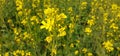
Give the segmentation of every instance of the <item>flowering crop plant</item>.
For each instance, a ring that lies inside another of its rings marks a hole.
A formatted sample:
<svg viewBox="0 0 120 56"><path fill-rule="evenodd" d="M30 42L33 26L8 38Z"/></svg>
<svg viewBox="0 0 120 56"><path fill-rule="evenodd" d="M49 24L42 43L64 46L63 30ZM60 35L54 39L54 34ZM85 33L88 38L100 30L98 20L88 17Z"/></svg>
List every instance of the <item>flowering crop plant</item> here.
<svg viewBox="0 0 120 56"><path fill-rule="evenodd" d="M120 56L120 0L0 0L0 56Z"/></svg>

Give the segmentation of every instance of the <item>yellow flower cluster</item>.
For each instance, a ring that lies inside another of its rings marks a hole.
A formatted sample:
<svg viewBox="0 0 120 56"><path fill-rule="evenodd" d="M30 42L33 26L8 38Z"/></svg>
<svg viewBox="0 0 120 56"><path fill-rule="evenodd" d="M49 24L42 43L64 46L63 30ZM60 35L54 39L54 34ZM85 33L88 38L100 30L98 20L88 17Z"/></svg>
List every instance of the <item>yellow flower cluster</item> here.
<svg viewBox="0 0 120 56"><path fill-rule="evenodd" d="M88 3L84 1L84 2L81 3L81 7L79 7L83 10L84 8L85 10Z"/></svg>
<svg viewBox="0 0 120 56"><path fill-rule="evenodd" d="M23 56L31 56L31 52L28 52L24 50L15 50L17 51L13 51L13 55L16 56L20 55Z"/></svg>
<svg viewBox="0 0 120 56"><path fill-rule="evenodd" d="M52 51L51 56L53 54L57 54L57 50L53 48Z"/></svg>
<svg viewBox="0 0 120 56"><path fill-rule="evenodd" d="M104 13L103 16L103 20L105 23L106 25L108 18L108 13Z"/></svg>
<svg viewBox="0 0 120 56"><path fill-rule="evenodd" d="M91 16L91 17L92 18L87 20L88 27L86 27L84 31L87 33L88 36L92 31L91 27L94 26L95 22L95 18L96 20L95 16Z"/></svg>
<svg viewBox="0 0 120 56"><path fill-rule="evenodd" d="M83 48L82 51L84 54L88 54L85 56L93 56L93 55L90 51L89 53L87 48Z"/></svg>
<svg viewBox="0 0 120 56"><path fill-rule="evenodd" d="M57 15L58 8L46 8L48 9L44 9L44 13L47 19L48 18L56 18L54 17L56 13Z"/></svg>
<svg viewBox="0 0 120 56"><path fill-rule="evenodd" d="M15 35L19 35L21 31L21 29L19 28L13 28L13 29Z"/></svg>
<svg viewBox="0 0 120 56"><path fill-rule="evenodd" d="M51 31L53 29L54 25L54 19L46 19L46 23L45 21L40 22L44 25L40 26L40 30L41 29L45 28L46 30Z"/></svg>
<svg viewBox="0 0 120 56"><path fill-rule="evenodd" d="M86 29L85 27L85 32L89 35L92 31L88 26Z"/></svg>
<svg viewBox="0 0 120 56"><path fill-rule="evenodd" d="M18 15L21 16L22 16L23 12L22 13L23 5L23 0L16 0L16 8L17 6L16 10L18 11Z"/></svg>
<svg viewBox="0 0 120 56"><path fill-rule="evenodd" d="M111 7L112 10L117 10L118 7L117 4L112 4Z"/></svg>
<svg viewBox="0 0 120 56"><path fill-rule="evenodd" d="M69 13L72 13L73 9L74 8L70 7L68 9Z"/></svg>
<svg viewBox="0 0 120 56"><path fill-rule="evenodd" d="M109 52L113 51L114 50L113 45L114 44L110 42L112 41L107 40L109 41L103 42L103 47Z"/></svg>
<svg viewBox="0 0 120 56"><path fill-rule="evenodd" d="M27 23L27 20L25 19L24 19L20 22L24 25L28 24Z"/></svg>
<svg viewBox="0 0 120 56"><path fill-rule="evenodd" d="M46 17L44 22L44 19L41 23L44 25L40 26L41 29L45 28L46 30L51 31L54 26L54 22L55 18L54 20L54 14L56 10L53 8L47 8L49 9L45 9L44 12L44 13Z"/></svg>
<svg viewBox="0 0 120 56"><path fill-rule="evenodd" d="M44 17L43 20L41 21L42 25L40 26L40 29L46 29L50 35L45 38L44 40L46 41L47 43L52 44L52 45L49 46L52 47L52 49L51 48L48 48L51 51L51 55L56 55L57 54L57 49L56 48L54 48L55 43L57 39L56 37L62 37L66 35L66 26L64 26L64 22L66 17L67 18L67 16L64 13L58 13L59 10L58 8L49 8L49 7L47 9L44 9ZM55 36L56 36L56 37Z"/></svg>
<svg viewBox="0 0 120 56"><path fill-rule="evenodd" d="M52 30L56 28L54 27L58 27L59 29L58 28L59 33L58 36L65 36L66 35L65 28L66 27L61 27L61 24L64 24L62 23L58 23L59 21L64 22L64 19L68 17L63 13L59 14L57 14L58 9L55 10L55 8L48 8L44 10L44 13L46 17L45 20L44 19L41 23L44 25L40 26L40 29L43 29L44 28L49 31L54 31Z"/></svg>
<svg viewBox="0 0 120 56"><path fill-rule="evenodd" d="M86 53L88 51L87 48L83 48L82 51L84 53Z"/></svg>
<svg viewBox="0 0 120 56"><path fill-rule="evenodd" d="M37 16L32 16L30 19L32 25L34 25L36 22L38 25L39 21Z"/></svg>
<svg viewBox="0 0 120 56"><path fill-rule="evenodd" d="M26 40L26 43L28 39L29 40L33 41L33 37L32 39L31 36L28 32L24 32L24 33L17 36L15 36L15 41L18 43L20 43L21 40Z"/></svg>
<svg viewBox="0 0 120 56"><path fill-rule="evenodd" d="M24 40L28 38L29 39L31 37L29 33L27 32L25 32L23 33L24 37L23 38Z"/></svg>
<svg viewBox="0 0 120 56"><path fill-rule="evenodd" d="M118 31L118 26L114 23L113 22L110 26L110 29L111 27L114 31L115 33L117 29Z"/></svg>
<svg viewBox="0 0 120 56"><path fill-rule="evenodd" d="M76 55L80 52L77 50L74 52L75 54Z"/></svg>
<svg viewBox="0 0 120 56"><path fill-rule="evenodd" d="M70 31L70 33L73 33L74 32L74 28L75 24L74 23L70 23L69 25Z"/></svg>
<svg viewBox="0 0 120 56"><path fill-rule="evenodd" d="M34 8L38 7L39 3L40 5L40 0L32 0L32 7Z"/></svg>
<svg viewBox="0 0 120 56"><path fill-rule="evenodd" d="M54 36L49 36L45 38L45 42L46 40L49 44L52 40L52 37Z"/></svg>
<svg viewBox="0 0 120 56"><path fill-rule="evenodd" d="M94 20L92 19L88 20L87 22L90 26L94 25Z"/></svg>
<svg viewBox="0 0 120 56"><path fill-rule="evenodd" d="M24 16L26 17L21 17L21 22L25 27L29 22L29 18L31 21L32 16L31 18L27 17L30 15L31 11L31 9L22 9L23 15ZM32 23L34 22L32 21L36 21L36 20L32 20L31 24ZM37 20L37 22L38 22L38 21Z"/></svg>
<svg viewBox="0 0 120 56"><path fill-rule="evenodd" d="M58 36L65 36L66 35L65 28L66 27L63 27L58 30L59 32Z"/></svg>
<svg viewBox="0 0 120 56"><path fill-rule="evenodd" d="M88 56L93 56L93 54L89 52L88 54L87 52Z"/></svg>
<svg viewBox="0 0 120 56"><path fill-rule="evenodd" d="M9 56L9 52L7 52L3 55L5 56Z"/></svg>

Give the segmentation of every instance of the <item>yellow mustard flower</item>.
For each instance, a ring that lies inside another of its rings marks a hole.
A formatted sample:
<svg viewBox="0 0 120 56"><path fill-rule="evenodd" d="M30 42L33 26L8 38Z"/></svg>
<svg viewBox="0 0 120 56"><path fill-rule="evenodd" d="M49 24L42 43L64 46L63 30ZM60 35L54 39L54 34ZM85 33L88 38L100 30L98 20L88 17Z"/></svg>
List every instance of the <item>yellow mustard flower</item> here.
<svg viewBox="0 0 120 56"><path fill-rule="evenodd" d="M68 10L70 14L73 10L72 7L69 7Z"/></svg>
<svg viewBox="0 0 120 56"><path fill-rule="evenodd" d="M74 28L74 24L72 23L70 23L69 26L69 28Z"/></svg>
<svg viewBox="0 0 120 56"><path fill-rule="evenodd" d="M15 39L17 43L20 43L21 39L20 41L20 38L16 38L18 39Z"/></svg>
<svg viewBox="0 0 120 56"><path fill-rule="evenodd" d="M94 20L92 19L88 20L87 22L90 26L94 25Z"/></svg>
<svg viewBox="0 0 120 56"><path fill-rule="evenodd" d="M58 36L65 36L66 34L65 27L63 27L58 30L59 32Z"/></svg>
<svg viewBox="0 0 120 56"><path fill-rule="evenodd" d="M85 28L85 32L90 33L93 31L89 28Z"/></svg>
<svg viewBox="0 0 120 56"><path fill-rule="evenodd" d="M40 26L40 30L41 29L45 28L46 30L51 31L54 25L54 19L47 19L47 22L44 21L40 22L44 25Z"/></svg>
<svg viewBox="0 0 120 56"><path fill-rule="evenodd" d="M93 19L94 21L96 19L94 15L90 17Z"/></svg>
<svg viewBox="0 0 120 56"><path fill-rule="evenodd" d="M79 8L83 9L86 9L87 3L88 2L81 2L81 7Z"/></svg>
<svg viewBox="0 0 120 56"><path fill-rule="evenodd" d="M59 16L62 18L67 18L67 16L63 13L62 12Z"/></svg>
<svg viewBox="0 0 120 56"><path fill-rule="evenodd" d="M28 52L24 50L18 50L20 49L16 50L12 52L14 56L20 56L18 55L25 56L30 56L30 52Z"/></svg>
<svg viewBox="0 0 120 56"><path fill-rule="evenodd" d="M52 52L53 54L57 54L57 50L54 48L53 47Z"/></svg>
<svg viewBox="0 0 120 56"><path fill-rule="evenodd" d="M26 25L27 21L28 20L24 19L20 22L24 25Z"/></svg>
<svg viewBox="0 0 120 56"><path fill-rule="evenodd" d="M75 32L74 31L74 24L72 23L69 24L70 32L71 33Z"/></svg>
<svg viewBox="0 0 120 56"><path fill-rule="evenodd" d="M81 5L86 6L87 4L87 2L82 2Z"/></svg>
<svg viewBox="0 0 120 56"><path fill-rule="evenodd" d="M17 11L18 11L22 9L23 5L22 0L16 0L16 4L17 8L16 7Z"/></svg>
<svg viewBox="0 0 120 56"><path fill-rule="evenodd" d="M18 48L18 50L16 50L16 53L20 53L21 52Z"/></svg>
<svg viewBox="0 0 120 56"><path fill-rule="evenodd" d="M117 4L112 4L111 8L112 6L112 8L110 9L115 10L118 8Z"/></svg>
<svg viewBox="0 0 120 56"><path fill-rule="evenodd" d="M110 26L110 28L117 29L118 29L118 26L114 23L113 22Z"/></svg>
<svg viewBox="0 0 120 56"><path fill-rule="evenodd" d="M93 54L89 52L88 54L87 52L88 56L93 56Z"/></svg>
<svg viewBox="0 0 120 56"><path fill-rule="evenodd" d="M103 15L103 19L105 24L108 22L105 22L109 19L106 18L108 17L108 13L104 13Z"/></svg>
<svg viewBox="0 0 120 56"><path fill-rule="evenodd" d="M117 15L117 17L119 17L120 19L120 11Z"/></svg>
<svg viewBox="0 0 120 56"><path fill-rule="evenodd" d="M107 40L109 41L103 42L103 47L109 52L113 51L114 50L113 45L114 44L110 42L112 41Z"/></svg>
<svg viewBox="0 0 120 56"><path fill-rule="evenodd" d="M32 7L35 8L39 5L40 1L41 0L32 0Z"/></svg>
<svg viewBox="0 0 120 56"><path fill-rule="evenodd" d="M76 55L77 55L79 51L77 50L73 53Z"/></svg>
<svg viewBox="0 0 120 56"><path fill-rule="evenodd" d="M108 13L105 13L104 12L103 17L108 17Z"/></svg>
<svg viewBox="0 0 120 56"><path fill-rule="evenodd" d="M23 50L21 50L21 55L24 56L25 55L25 51Z"/></svg>
<svg viewBox="0 0 120 56"><path fill-rule="evenodd" d="M9 23L12 23L12 20L10 19L9 18L7 22Z"/></svg>
<svg viewBox="0 0 120 56"><path fill-rule="evenodd" d="M87 48L83 48L82 50L84 54L85 53L87 52Z"/></svg>
<svg viewBox="0 0 120 56"><path fill-rule="evenodd" d="M27 56L31 56L31 52L28 52L24 55Z"/></svg>
<svg viewBox="0 0 120 56"><path fill-rule="evenodd" d="M55 9L53 8L48 8L44 10L44 14L47 16L49 16L55 13Z"/></svg>
<svg viewBox="0 0 120 56"><path fill-rule="evenodd" d="M17 56L17 54L15 50L13 53L14 56Z"/></svg>
<svg viewBox="0 0 120 56"><path fill-rule="evenodd" d="M110 26L110 29L111 27L114 31L115 33L117 29L118 31L118 26L114 23L113 22Z"/></svg>
<svg viewBox="0 0 120 56"><path fill-rule="evenodd" d="M21 11L19 11L18 14L18 16L22 16L23 12Z"/></svg>
<svg viewBox="0 0 120 56"><path fill-rule="evenodd" d="M60 36L65 36L66 34L66 32L64 31L59 31L61 32L57 35Z"/></svg>
<svg viewBox="0 0 120 56"><path fill-rule="evenodd" d="M113 17L109 22L110 23L114 22L114 21Z"/></svg>
<svg viewBox="0 0 120 56"><path fill-rule="evenodd" d="M23 39L30 38L30 34L26 32L24 32L23 35L24 35Z"/></svg>
<svg viewBox="0 0 120 56"><path fill-rule="evenodd" d="M23 13L27 16L30 15L31 11L31 9L24 9L25 13Z"/></svg>
<svg viewBox="0 0 120 56"><path fill-rule="evenodd" d="M13 27L14 34L18 35L21 31L20 29L14 28Z"/></svg>
<svg viewBox="0 0 120 56"><path fill-rule="evenodd" d="M37 16L32 16L30 20L33 21L37 19Z"/></svg>
<svg viewBox="0 0 120 56"><path fill-rule="evenodd" d="M61 15L56 15L56 21L60 21L62 18L64 19L68 17L63 13L59 14Z"/></svg>
<svg viewBox="0 0 120 56"><path fill-rule="evenodd" d="M36 4L32 3L32 7L35 8L38 6Z"/></svg>
<svg viewBox="0 0 120 56"><path fill-rule="evenodd" d="M60 21L61 19L60 15L56 15L56 21Z"/></svg>
<svg viewBox="0 0 120 56"><path fill-rule="evenodd" d="M4 56L9 56L9 52L6 52Z"/></svg>
<svg viewBox="0 0 120 56"><path fill-rule="evenodd" d="M80 43L80 40L76 40L77 43Z"/></svg>
<svg viewBox="0 0 120 56"><path fill-rule="evenodd" d="M38 17L36 16L32 16L30 20L32 21L36 21L37 25L39 22Z"/></svg>
<svg viewBox="0 0 120 56"><path fill-rule="evenodd" d="M52 40L52 36L48 36L45 38L45 42L46 40L49 44Z"/></svg>

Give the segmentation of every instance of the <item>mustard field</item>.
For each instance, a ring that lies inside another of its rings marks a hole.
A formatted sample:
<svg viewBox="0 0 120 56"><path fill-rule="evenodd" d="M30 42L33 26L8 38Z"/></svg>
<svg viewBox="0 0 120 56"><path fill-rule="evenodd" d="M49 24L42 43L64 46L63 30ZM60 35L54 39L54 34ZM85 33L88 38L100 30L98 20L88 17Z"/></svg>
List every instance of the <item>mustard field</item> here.
<svg viewBox="0 0 120 56"><path fill-rule="evenodd" d="M0 0L0 56L120 56L120 1L118 0Z"/></svg>

